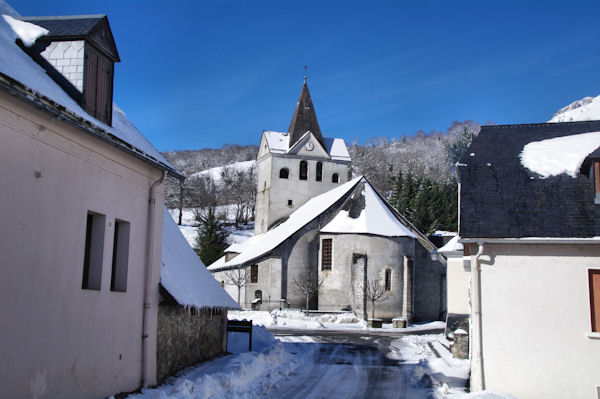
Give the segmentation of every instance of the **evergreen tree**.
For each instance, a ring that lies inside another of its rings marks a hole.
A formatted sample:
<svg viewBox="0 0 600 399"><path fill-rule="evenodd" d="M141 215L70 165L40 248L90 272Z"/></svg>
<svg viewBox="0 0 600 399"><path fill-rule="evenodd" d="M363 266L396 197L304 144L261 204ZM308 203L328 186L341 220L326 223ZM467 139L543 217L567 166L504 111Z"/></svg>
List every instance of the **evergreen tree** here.
<svg viewBox="0 0 600 399"><path fill-rule="evenodd" d="M197 215L197 219L200 223L198 230L198 236L196 240L197 246L197 252L202 261L205 265L209 265L223 256L224 252L228 245L226 240L228 235L224 229L221 221L216 217L214 205L209 205L206 211L203 215Z"/></svg>

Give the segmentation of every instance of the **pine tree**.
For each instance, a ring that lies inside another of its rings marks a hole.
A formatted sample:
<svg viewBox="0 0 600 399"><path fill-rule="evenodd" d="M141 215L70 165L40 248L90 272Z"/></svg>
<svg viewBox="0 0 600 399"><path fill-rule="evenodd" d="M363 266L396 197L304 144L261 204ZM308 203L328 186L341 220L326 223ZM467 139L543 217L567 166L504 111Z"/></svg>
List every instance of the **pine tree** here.
<svg viewBox="0 0 600 399"><path fill-rule="evenodd" d="M202 261L205 265L209 265L223 256L224 252L228 245L226 240L228 235L223 226L215 214L215 207L211 204L203 215L198 215L197 218L200 223L198 230L198 236L196 240L197 246L197 252Z"/></svg>

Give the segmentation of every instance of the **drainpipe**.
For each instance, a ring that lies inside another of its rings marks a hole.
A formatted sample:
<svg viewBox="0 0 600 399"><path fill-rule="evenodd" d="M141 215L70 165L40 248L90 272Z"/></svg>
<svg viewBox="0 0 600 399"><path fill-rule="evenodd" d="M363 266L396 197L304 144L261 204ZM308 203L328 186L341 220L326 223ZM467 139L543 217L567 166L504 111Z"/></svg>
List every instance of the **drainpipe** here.
<svg viewBox="0 0 600 399"><path fill-rule="evenodd" d="M478 244L478 251L474 259L474 263L472 267L472 295L471 340L472 357L471 366L471 391L480 391L485 389L482 347L482 327L481 304L481 287L480 276L481 272L480 263L480 258L484 249L484 244L481 240Z"/></svg>
<svg viewBox="0 0 600 399"><path fill-rule="evenodd" d="M145 262L144 290L143 313L142 350L142 387L148 387L151 377L148 375L149 371L148 362L150 358L149 354L150 314L151 309L152 291L151 280L152 282L152 258L154 251L154 246L155 216L156 200L155 196L157 187L162 184L168 171L164 171L162 176L151 185L149 193L148 221Z"/></svg>

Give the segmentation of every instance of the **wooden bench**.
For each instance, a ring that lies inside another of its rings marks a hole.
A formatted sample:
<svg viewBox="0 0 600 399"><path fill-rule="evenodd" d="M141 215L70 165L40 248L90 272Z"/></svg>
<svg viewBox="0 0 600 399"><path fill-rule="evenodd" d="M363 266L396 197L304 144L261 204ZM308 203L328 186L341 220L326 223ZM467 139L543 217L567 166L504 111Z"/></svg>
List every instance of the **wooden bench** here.
<svg viewBox="0 0 600 399"><path fill-rule="evenodd" d="M253 350L252 349L252 320L246 321L228 320L227 329L228 332L243 332L249 334L249 351Z"/></svg>

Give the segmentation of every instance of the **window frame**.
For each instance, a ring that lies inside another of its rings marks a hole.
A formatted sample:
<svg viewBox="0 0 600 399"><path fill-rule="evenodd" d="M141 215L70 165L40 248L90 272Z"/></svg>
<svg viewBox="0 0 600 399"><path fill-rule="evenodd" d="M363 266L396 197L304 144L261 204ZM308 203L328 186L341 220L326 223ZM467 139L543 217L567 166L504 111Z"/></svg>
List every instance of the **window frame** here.
<svg viewBox="0 0 600 399"><path fill-rule="evenodd" d="M308 180L308 162L304 160L301 160L299 166L299 180Z"/></svg>
<svg viewBox="0 0 600 399"><path fill-rule="evenodd" d="M331 271L333 263L333 238L321 238L321 271ZM326 248L325 242L327 242L329 248ZM327 259L327 264L326 262Z"/></svg>
<svg viewBox="0 0 600 399"><path fill-rule="evenodd" d="M258 264L252 264L250 267L250 283L258 283Z"/></svg>
<svg viewBox="0 0 600 399"><path fill-rule="evenodd" d="M127 292L127 282L129 259L130 235L131 226L130 223L124 220L116 219L114 221L114 227L113 246L111 268L111 283L110 290L114 292Z"/></svg>
<svg viewBox="0 0 600 399"><path fill-rule="evenodd" d="M284 167L285 168L281 168L279 172L279 178L282 179L289 179L289 169ZM285 176L282 176L282 174L285 174Z"/></svg>
<svg viewBox="0 0 600 399"><path fill-rule="evenodd" d="M323 178L323 164L320 160L316 163L315 176L316 181L321 182L322 182Z"/></svg>
<svg viewBox="0 0 600 399"><path fill-rule="evenodd" d="M82 276L82 282L81 289L87 290L101 291L104 245L105 234L106 216L96 212L88 211L86 218L84 253Z"/></svg>
<svg viewBox="0 0 600 399"><path fill-rule="evenodd" d="M388 268L385 269L384 280L384 290L387 291L391 291L392 279L392 269L388 267Z"/></svg>
<svg viewBox="0 0 600 399"><path fill-rule="evenodd" d="M587 268L588 294L589 299L590 329L590 333L595 337L600 338L600 268ZM594 289L594 275L597 276L596 289Z"/></svg>
<svg viewBox="0 0 600 399"><path fill-rule="evenodd" d="M340 182L339 178L339 174L337 173L333 173L332 176L332 183L338 184Z"/></svg>

